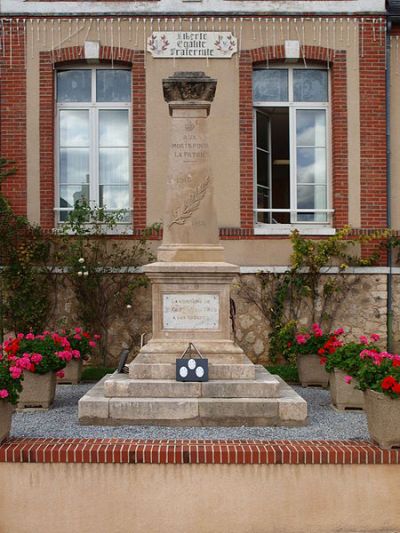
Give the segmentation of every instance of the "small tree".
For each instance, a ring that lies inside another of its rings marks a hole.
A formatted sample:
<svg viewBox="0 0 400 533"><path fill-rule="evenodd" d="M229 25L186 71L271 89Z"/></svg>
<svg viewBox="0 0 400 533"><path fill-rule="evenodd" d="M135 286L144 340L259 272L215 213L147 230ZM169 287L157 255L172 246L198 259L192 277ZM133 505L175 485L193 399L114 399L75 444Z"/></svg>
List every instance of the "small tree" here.
<svg viewBox="0 0 400 533"><path fill-rule="evenodd" d="M26 217L16 215L5 196L0 191L0 264L1 268L0 285L1 295L0 302L1 332L5 328L9 330L27 332L31 330L35 332L44 328L47 324L51 308L51 295L53 281L48 263L50 255L50 240L38 226L30 224ZM13 162L0 157L0 185L6 178L15 174L16 169L12 166Z"/></svg>
<svg viewBox="0 0 400 533"><path fill-rule="evenodd" d="M112 322L119 317L123 317L127 307L132 305L135 289L147 284L147 278L137 273L137 267L154 259L148 247L146 231L138 240L115 240L111 234L125 215L123 211L108 213L104 207L92 207L85 199L77 202L67 221L61 226L55 255L57 263L67 269L66 278L71 284L75 295L78 317L89 331L100 334L101 338L98 343L101 354L102 364L106 365L109 358L108 333Z"/></svg>
<svg viewBox="0 0 400 533"><path fill-rule="evenodd" d="M350 238L351 227L345 227L334 235L322 240L309 239L301 236L297 230L293 231L291 236L292 250L290 268L282 274L260 272L255 280L240 282L239 294L246 302L256 305L270 328L269 338L270 346L269 354L272 361L285 354L288 339L292 339L300 321L306 321L308 326L316 322L323 325L327 331L331 329L338 311L352 288L359 281L358 277L351 279L345 272L348 265L371 265L380 257L376 252L368 258L361 259L355 254L350 253L351 248L367 240L386 237L386 233ZM330 266L338 266L338 272L330 275L326 272Z"/></svg>

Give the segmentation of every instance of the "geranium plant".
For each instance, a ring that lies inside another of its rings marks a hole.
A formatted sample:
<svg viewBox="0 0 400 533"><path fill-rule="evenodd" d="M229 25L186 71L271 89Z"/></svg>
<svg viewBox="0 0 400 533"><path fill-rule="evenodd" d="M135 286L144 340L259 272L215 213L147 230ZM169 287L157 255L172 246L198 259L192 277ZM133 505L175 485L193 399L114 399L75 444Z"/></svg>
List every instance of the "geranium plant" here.
<svg viewBox="0 0 400 533"><path fill-rule="evenodd" d="M51 372L59 372L66 366L66 362L72 359L73 355L71 346L67 338L55 332L46 331L41 334L35 335L32 333L25 334L19 332L15 338L10 338L3 343L3 351L6 355L8 359L14 363L13 368L21 371L25 370L42 375ZM15 370L16 374L19 371Z"/></svg>
<svg viewBox="0 0 400 533"><path fill-rule="evenodd" d="M294 359L299 355L314 355L319 356L321 364L325 364L329 355L333 354L337 349L343 345L343 341L340 337L344 334L343 328L338 328L332 333L324 333L319 324L314 323L309 330L302 330L296 332L293 339L288 341L287 346L287 354L289 355L289 359Z"/></svg>
<svg viewBox="0 0 400 533"><path fill-rule="evenodd" d="M88 360L92 354L94 349L97 345L97 341L100 339L100 335L96 334L92 335L86 331L79 327L77 327L70 330L63 330L62 332L68 340L72 351L73 358L77 360L81 359L84 360Z"/></svg>
<svg viewBox="0 0 400 533"><path fill-rule="evenodd" d="M18 401L19 395L22 390L22 385L23 373L21 369L15 366L13 359L9 359L7 354L2 349L0 344L0 401L3 400L7 401L12 404L16 404Z"/></svg>
<svg viewBox="0 0 400 533"><path fill-rule="evenodd" d="M362 365L362 359L360 359L359 354L364 350L378 350L376 343L381 337L377 334L372 334L369 338L365 336L361 336L358 342L353 341L351 342L347 342L338 348L328 356L326 363L326 372L332 372L335 368L341 370L347 374L346 379L345 377L346 382L351 382L351 379L356 376Z"/></svg>
<svg viewBox="0 0 400 533"><path fill-rule="evenodd" d="M372 349L364 349L359 353L360 364L360 368L357 374L357 378L359 382L360 389L365 390L370 389L384 394L392 398L400 398L400 355Z"/></svg>

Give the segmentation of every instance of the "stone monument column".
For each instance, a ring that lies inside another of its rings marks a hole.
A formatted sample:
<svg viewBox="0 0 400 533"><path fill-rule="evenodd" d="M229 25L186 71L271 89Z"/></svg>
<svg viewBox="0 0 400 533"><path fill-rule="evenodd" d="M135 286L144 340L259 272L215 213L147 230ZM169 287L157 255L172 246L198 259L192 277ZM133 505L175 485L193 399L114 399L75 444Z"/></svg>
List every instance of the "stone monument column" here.
<svg viewBox="0 0 400 533"><path fill-rule="evenodd" d="M168 104L171 118L169 168L166 185L166 202L163 230L163 242L158 251L158 261L143 267L152 284L152 306L153 314L152 337L129 365L129 375L115 373L103 379L79 401L79 418L82 423L188 425L260 425L285 423L301 425L306 421L307 410L305 401L261 366L255 366L233 340L230 316L230 286L240 267L223 261L223 247L219 244L217 223L213 192L213 175L210 166L207 128L208 116L216 87L216 81L199 72L178 73L163 81L164 96ZM209 362L209 382L176 382L176 359L180 357L191 342Z"/></svg>
<svg viewBox="0 0 400 533"><path fill-rule="evenodd" d="M210 163L207 127L209 113L216 89L216 81L201 72L178 72L163 81L164 97L168 105L171 118L170 133L169 167L166 185L166 199L163 226L163 241L158 252L158 262L146 265L144 269L152 284L153 333L151 341L142 348L130 367L130 377L136 379L175 379L175 361L183 352L190 342L194 343L203 355L209 359L209 379L254 379L255 373L254 366L232 338L230 315L230 286L239 267L223 261L223 247L219 243L219 236L213 191L213 176Z"/></svg>
<svg viewBox="0 0 400 533"><path fill-rule="evenodd" d="M163 232L163 242L158 252L158 261L223 261L223 247L219 245L219 237L213 190L213 176L210 166L207 121L216 88L216 80L210 78L201 72L179 72L163 81L164 98L168 104L171 121L169 160L169 172L167 177Z"/></svg>

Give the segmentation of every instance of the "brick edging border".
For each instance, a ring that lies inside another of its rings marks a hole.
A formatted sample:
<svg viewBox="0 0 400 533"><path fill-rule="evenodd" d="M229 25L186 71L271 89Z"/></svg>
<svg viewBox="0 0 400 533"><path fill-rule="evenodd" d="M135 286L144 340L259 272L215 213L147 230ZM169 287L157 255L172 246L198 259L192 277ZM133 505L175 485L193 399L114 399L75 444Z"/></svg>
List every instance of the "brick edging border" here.
<svg viewBox="0 0 400 533"><path fill-rule="evenodd" d="M348 441L290 441L220 440L216 441L206 440L141 440L119 439L64 439L50 438L46 439L12 438L0 445L0 463L70 463L119 464L254 464L272 465L276 464L299 465L353 465L370 464L374 465L393 464L400 465L400 450L383 450L368 442Z"/></svg>

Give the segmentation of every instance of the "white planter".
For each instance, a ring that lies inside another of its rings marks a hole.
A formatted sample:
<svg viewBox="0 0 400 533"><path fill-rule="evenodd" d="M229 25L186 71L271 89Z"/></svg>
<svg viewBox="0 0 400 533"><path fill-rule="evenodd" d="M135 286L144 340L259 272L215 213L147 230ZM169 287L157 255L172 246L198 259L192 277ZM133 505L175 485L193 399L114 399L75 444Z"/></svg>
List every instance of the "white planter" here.
<svg viewBox="0 0 400 533"><path fill-rule="evenodd" d="M3 399L0 399L0 443L8 437L10 432L13 407L9 402Z"/></svg>
<svg viewBox="0 0 400 533"><path fill-rule="evenodd" d="M80 382L82 373L82 359L73 359L68 362L65 368L63 369L64 373L64 378L57 378L57 383L62 384L77 384Z"/></svg>
<svg viewBox="0 0 400 533"><path fill-rule="evenodd" d="M395 446L400 446L400 398L393 399L383 394L368 389L364 394L365 409L367 417L368 427L371 440L382 448L389 449Z"/></svg>
<svg viewBox="0 0 400 533"><path fill-rule="evenodd" d="M56 377L54 372L50 372L46 374L42 375L37 374L26 371L24 374L24 379L22 383L23 389L20 395L18 405L18 409L29 408L42 408L46 409L51 406L55 398L56 382Z"/></svg>
<svg viewBox="0 0 400 533"><path fill-rule="evenodd" d="M344 377L346 376L345 372L339 369L335 369L330 375L330 390L332 402L337 408L343 410L347 408L350 409L363 409L364 405L364 396L363 392L356 388L358 385L358 381L353 378L349 384L344 381Z"/></svg>
<svg viewBox="0 0 400 533"><path fill-rule="evenodd" d="M299 380L302 386L305 387L312 385L321 386L327 388L329 381L329 373L325 369L325 365L320 365L320 357L316 355L297 355L297 367L299 376Z"/></svg>

